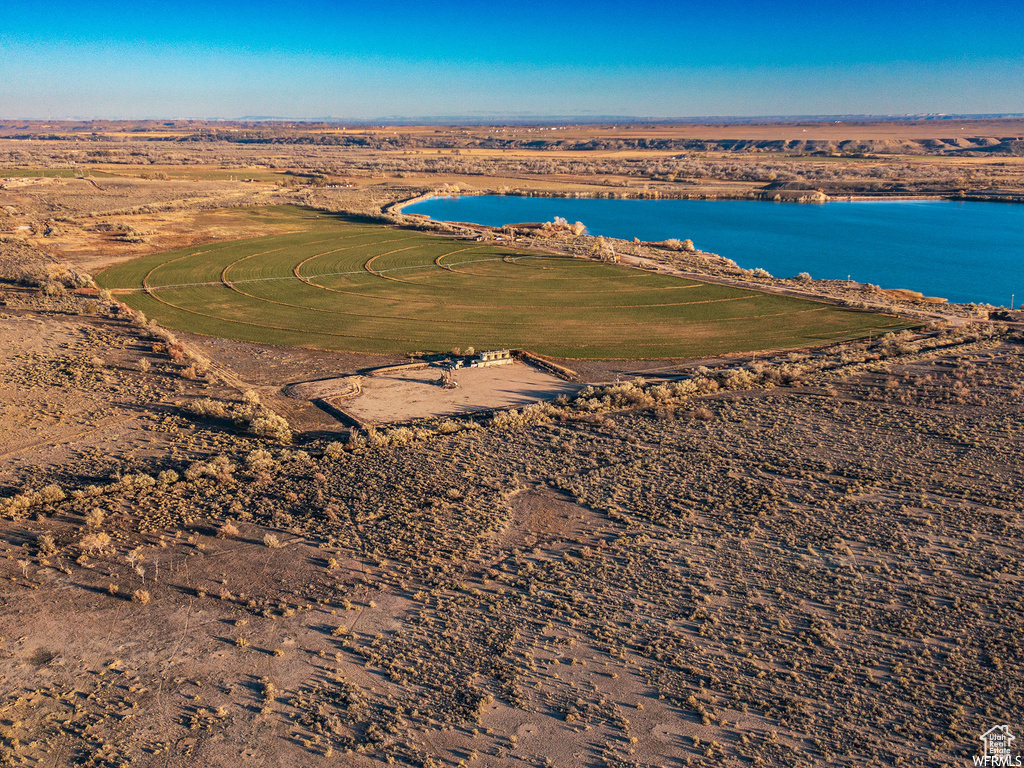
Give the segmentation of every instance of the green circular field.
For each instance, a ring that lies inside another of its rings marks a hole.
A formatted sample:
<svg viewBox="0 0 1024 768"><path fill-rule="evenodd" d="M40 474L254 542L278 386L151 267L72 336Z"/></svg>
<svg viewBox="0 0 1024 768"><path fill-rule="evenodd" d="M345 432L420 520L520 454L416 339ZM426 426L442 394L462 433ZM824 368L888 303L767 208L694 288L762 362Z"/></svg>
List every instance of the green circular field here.
<svg viewBox="0 0 1024 768"><path fill-rule="evenodd" d="M534 254L377 225L356 223L327 214L295 208L254 210L253 215L271 217L297 230L286 234L225 242L152 255L121 264L98 275L97 283L118 293L118 298L169 328L249 341L361 352L389 353L443 351L455 348L519 348L567 358L657 358L703 356L728 352L813 345L906 327L906 323L894 318L841 309L814 302L705 283L598 262Z"/></svg>

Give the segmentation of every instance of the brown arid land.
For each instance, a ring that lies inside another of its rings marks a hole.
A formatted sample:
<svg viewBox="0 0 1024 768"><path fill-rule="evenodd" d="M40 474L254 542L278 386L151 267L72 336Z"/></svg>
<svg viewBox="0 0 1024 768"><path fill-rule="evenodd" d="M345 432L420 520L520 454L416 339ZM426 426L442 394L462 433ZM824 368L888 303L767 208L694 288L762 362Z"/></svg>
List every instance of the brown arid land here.
<svg viewBox="0 0 1024 768"><path fill-rule="evenodd" d="M345 212L394 227L428 227L456 237L488 237L487 228L422 222L393 205L440 188L607 195L923 194L1017 199L1023 192L1019 121L935 122L858 125L378 128L221 124L0 124L0 765L83 766L301 765L410 766L951 765L970 763L981 733L997 723L1022 727L1022 557L1024 341L1017 316L869 286L764 278L675 243L615 243L614 252L630 265L891 312L915 321L918 329L829 347L699 360L555 361L534 383L558 398L388 425L387 385L370 402L378 428L356 429L296 392L296 385L354 376L407 359L245 343L161 329L93 287L90 273L148 252L275 232L243 209L287 203ZM553 227L509 230L518 247L606 259L606 242ZM728 148L727 142L778 143L807 130L806 144ZM700 139L706 148L656 148Z"/></svg>

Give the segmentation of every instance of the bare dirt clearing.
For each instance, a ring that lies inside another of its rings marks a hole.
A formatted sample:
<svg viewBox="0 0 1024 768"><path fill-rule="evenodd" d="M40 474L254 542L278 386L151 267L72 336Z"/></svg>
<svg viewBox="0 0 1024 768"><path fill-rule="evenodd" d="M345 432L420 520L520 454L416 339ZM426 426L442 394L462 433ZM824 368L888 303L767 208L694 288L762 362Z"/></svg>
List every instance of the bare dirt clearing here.
<svg viewBox="0 0 1024 768"><path fill-rule="evenodd" d="M458 386L453 389L443 389L438 382L442 369L435 365L416 370L410 370L359 377L360 394L335 402L337 406L366 424L382 424L453 415L503 408L515 408L576 393L582 386L561 380L528 364L517 362L507 365L478 368L466 368L454 371Z"/></svg>

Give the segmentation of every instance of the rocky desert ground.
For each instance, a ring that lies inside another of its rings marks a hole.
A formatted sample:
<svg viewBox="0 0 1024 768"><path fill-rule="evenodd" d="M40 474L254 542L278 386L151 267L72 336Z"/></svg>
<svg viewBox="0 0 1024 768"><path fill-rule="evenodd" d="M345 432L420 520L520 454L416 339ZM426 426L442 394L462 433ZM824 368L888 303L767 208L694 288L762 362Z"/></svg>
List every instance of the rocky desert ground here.
<svg viewBox="0 0 1024 768"><path fill-rule="evenodd" d="M384 205L423 193L407 155L427 147L372 148L397 166L332 189L324 157L339 147L257 145L266 175L255 181L254 148L214 139L187 146L104 135L91 142L5 140L3 166L55 167L102 150L103 170L144 150L158 170L80 177L9 176L0 190L0 426L0 764L52 766L332 765L493 766L868 765L965 764L987 727L1021 721L1021 643L1024 342L1016 316L973 306L938 307L903 296L777 281L763 286L868 303L914 320L915 330L830 347L703 360L576 362L574 386L547 403L359 430L283 390L291 383L351 374L404 359L242 343L165 330L92 287L90 273L138 254L264 233L238 207L294 201L383 218ZM719 261L650 245L636 257L713 279L757 281ZM553 239L536 246L587 252L594 242ZM223 160L236 152L254 152L237 174Z"/></svg>

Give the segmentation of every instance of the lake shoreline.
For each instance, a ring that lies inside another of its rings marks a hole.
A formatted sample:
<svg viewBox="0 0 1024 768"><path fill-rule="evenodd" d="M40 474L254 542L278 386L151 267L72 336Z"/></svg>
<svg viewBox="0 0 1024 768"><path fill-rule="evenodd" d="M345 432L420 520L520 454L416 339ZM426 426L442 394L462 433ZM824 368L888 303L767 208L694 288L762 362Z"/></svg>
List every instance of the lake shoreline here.
<svg viewBox="0 0 1024 768"><path fill-rule="evenodd" d="M549 222L556 216L581 220L589 227L588 234L620 241L615 247L622 255L639 243L649 245L673 238L690 238L706 250L708 246L726 255L731 266L760 277L809 273L826 280L879 285L918 292L923 303L936 304L935 295L964 306L1010 307L1011 294L1024 295L1018 254L1024 245L1016 242L1017 214L1002 206L973 208L979 201L931 196L853 196L829 199L834 203L907 203L925 207L884 209L822 205L800 206L737 208L735 203L752 198L693 200L694 208L669 205L648 209L639 202L683 203L682 198L625 197L622 208L588 196L546 193L523 195L443 190L402 200L388 208L388 213L404 215L409 223L474 227L500 238L500 230L516 222ZM449 201L448 209L421 214L419 205ZM565 209L554 209L542 200L574 201ZM462 198L477 198L455 211L450 203ZM529 232L528 236L544 241L551 233ZM518 225L521 231L534 225Z"/></svg>
<svg viewBox="0 0 1024 768"><path fill-rule="evenodd" d="M724 192L716 193L690 193L655 191L572 191L525 189L502 190L479 189L448 192L432 192L420 194L385 206L382 212L390 214L402 214L406 207L439 198L491 196L502 197L558 199L634 200L666 200L775 202L817 205L835 202L888 202L919 201L985 202L1012 204L1024 204L1024 195L1006 195L975 193L939 194L913 194L903 195L879 194L827 195L816 190L766 190L732 194Z"/></svg>

